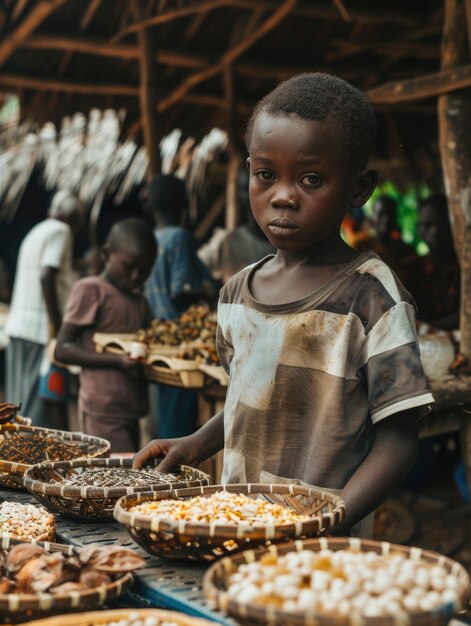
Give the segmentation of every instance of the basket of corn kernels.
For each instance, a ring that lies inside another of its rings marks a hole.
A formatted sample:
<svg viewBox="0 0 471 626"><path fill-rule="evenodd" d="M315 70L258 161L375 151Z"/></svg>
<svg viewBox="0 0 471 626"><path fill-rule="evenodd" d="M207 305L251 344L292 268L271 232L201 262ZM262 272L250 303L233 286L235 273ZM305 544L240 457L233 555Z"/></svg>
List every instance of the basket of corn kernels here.
<svg viewBox="0 0 471 626"><path fill-rule="evenodd" d="M344 503L338 496L315 489L294 485L236 484L198 487L161 492L156 491L126 496L117 501L114 512L115 519L126 527L132 538L152 555L157 555L169 558L189 558L208 562L240 550L302 537L315 536L326 533L344 518Z"/></svg>

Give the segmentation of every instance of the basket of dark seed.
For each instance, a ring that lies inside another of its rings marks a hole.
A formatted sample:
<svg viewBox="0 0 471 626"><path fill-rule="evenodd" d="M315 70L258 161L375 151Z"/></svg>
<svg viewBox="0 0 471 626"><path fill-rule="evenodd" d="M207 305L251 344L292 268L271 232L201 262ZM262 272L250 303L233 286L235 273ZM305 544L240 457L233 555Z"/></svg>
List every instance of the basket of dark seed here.
<svg viewBox="0 0 471 626"><path fill-rule="evenodd" d="M109 456L110 444L107 440L83 434L30 426L20 424L6 423L0 425L0 485L16 488L23 488L23 476L26 470L33 465L48 461L63 461L82 458Z"/></svg>
<svg viewBox="0 0 471 626"><path fill-rule="evenodd" d="M23 483L36 499L50 510L69 516L88 520L92 518L113 521L113 509L118 499L125 495L149 491L166 491L186 487L206 486L210 484L210 477L201 471L185 465L177 466L173 473L162 473L157 468L159 460L155 459L147 466L138 470L132 470L132 459L127 458L97 459L85 459L57 462L47 462L28 468L23 477Z"/></svg>

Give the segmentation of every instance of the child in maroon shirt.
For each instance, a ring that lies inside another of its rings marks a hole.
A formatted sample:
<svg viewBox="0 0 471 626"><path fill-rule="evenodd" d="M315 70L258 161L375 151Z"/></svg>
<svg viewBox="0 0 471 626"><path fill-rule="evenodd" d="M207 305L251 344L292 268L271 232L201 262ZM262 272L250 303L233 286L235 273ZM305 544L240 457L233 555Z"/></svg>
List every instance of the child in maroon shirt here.
<svg viewBox="0 0 471 626"><path fill-rule="evenodd" d="M111 442L113 452L125 452L136 451L139 446L139 429L138 418L144 416L148 411L147 384L140 370L140 363L124 356L96 352L92 336L97 332L114 333L131 333L150 324L152 314L147 301L140 291L153 266L157 251L156 243L152 231L144 220L128 219L117 223L112 229L105 246L106 266L102 275L85 278L76 283L69 297L57 343L55 354L57 360L82 366L80 378L79 411L82 427L85 433L106 438Z"/></svg>

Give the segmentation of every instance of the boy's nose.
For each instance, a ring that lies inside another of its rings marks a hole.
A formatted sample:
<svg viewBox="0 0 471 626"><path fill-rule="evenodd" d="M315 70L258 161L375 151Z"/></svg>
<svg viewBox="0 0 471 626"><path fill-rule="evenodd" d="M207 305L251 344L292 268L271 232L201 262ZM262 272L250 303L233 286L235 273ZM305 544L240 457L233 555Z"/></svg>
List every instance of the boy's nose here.
<svg viewBox="0 0 471 626"><path fill-rule="evenodd" d="M290 186L284 186L277 189L272 197L271 202L271 206L274 208L285 208L294 209L298 208L298 200L294 188Z"/></svg>

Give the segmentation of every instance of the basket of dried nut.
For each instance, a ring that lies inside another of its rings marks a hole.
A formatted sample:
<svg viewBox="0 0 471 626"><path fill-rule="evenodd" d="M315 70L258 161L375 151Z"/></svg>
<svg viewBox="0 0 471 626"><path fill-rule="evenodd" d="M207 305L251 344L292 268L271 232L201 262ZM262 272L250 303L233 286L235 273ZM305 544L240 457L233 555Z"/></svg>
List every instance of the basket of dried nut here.
<svg viewBox="0 0 471 626"><path fill-rule="evenodd" d="M29 622L28 626L141 626L214 626L214 622L203 619L192 617L182 613L158 609L118 609L114 610L105 610L68 615L60 615L40 620Z"/></svg>
<svg viewBox="0 0 471 626"><path fill-rule="evenodd" d="M395 626L399 624L421 626L437 626L447 624L452 615L460 610L468 603L471 591L469 576L460 564L436 553L416 548L375 541L341 538L321 538L277 546L273 545L262 551L248 551L225 558L211 566L204 576L204 593L212 604L234 616L252 623L272 623L297 626L316 624L324 626L352 626L357 623L366 626Z"/></svg>
<svg viewBox="0 0 471 626"><path fill-rule="evenodd" d="M0 424L0 485L17 488L23 488L22 479L25 471L33 465L46 461L60 461L88 457L105 457L109 455L110 443L104 439L79 433L15 424Z"/></svg>
<svg viewBox="0 0 471 626"><path fill-rule="evenodd" d="M23 477L23 484L35 497L49 509L62 514L85 519L95 518L112 521L114 505L121 496L147 491L152 489L162 491L178 488L210 485L210 476L190 466L179 466L171 473L163 473L157 470L159 460L154 459L151 464L139 470L132 470L132 459L131 458L82 459L58 462L47 462L28 468Z"/></svg>
<svg viewBox="0 0 471 626"><path fill-rule="evenodd" d="M132 538L151 554L171 558L189 558L204 561L210 561L236 551L305 536L317 536L329 532L332 527L343 519L345 509L343 501L337 496L315 489L295 485L235 484L173 490L169 493L155 492L135 494L121 498L115 506L114 515L116 520L126 526Z"/></svg>
<svg viewBox="0 0 471 626"><path fill-rule="evenodd" d="M100 607L114 599L132 584L132 571L145 566L145 561L133 550L119 546L98 546L90 545L82 549L53 543L29 542L12 539L10 535L0 535L1 554L0 563L1 574L0 583L0 616L19 614L43 616L47 614L63 611L91 609Z"/></svg>
<svg viewBox="0 0 471 626"><path fill-rule="evenodd" d="M14 538L26 540L45 541L55 541L56 537L56 529L54 516L42 507L31 504L25 504L9 501L0 502L0 534L8 533Z"/></svg>

